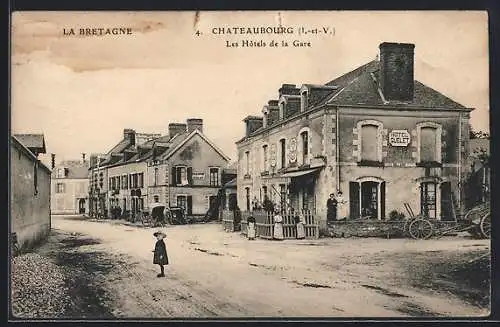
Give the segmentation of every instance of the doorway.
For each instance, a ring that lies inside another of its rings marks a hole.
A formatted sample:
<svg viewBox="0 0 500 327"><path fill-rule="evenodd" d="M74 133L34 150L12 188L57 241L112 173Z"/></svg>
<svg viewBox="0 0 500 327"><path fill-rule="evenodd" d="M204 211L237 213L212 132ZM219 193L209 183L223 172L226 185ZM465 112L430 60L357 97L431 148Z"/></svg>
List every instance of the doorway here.
<svg viewBox="0 0 500 327"><path fill-rule="evenodd" d="M361 182L361 213L362 217L377 218L378 216L378 187L379 183L371 181Z"/></svg>
<svg viewBox="0 0 500 327"><path fill-rule="evenodd" d="M86 203L85 199L79 199L78 206L79 210L79 214L85 214L86 210Z"/></svg>

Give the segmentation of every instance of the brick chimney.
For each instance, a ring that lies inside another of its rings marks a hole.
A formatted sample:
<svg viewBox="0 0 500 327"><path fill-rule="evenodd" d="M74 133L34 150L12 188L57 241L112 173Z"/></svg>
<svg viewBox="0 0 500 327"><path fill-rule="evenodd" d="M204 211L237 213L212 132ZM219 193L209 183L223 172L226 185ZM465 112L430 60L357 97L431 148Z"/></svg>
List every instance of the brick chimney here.
<svg viewBox="0 0 500 327"><path fill-rule="evenodd" d="M386 100L407 101L413 100L414 90L414 44L402 43L391 43L385 42L380 44L380 62L379 85L382 92Z"/></svg>
<svg viewBox="0 0 500 327"><path fill-rule="evenodd" d="M263 117L253 116L247 116L243 121L245 122L246 126L246 131L245 135L248 136L252 134L253 132L262 127L263 127Z"/></svg>
<svg viewBox="0 0 500 327"><path fill-rule="evenodd" d="M123 134L124 132L124 139L128 140L131 143L129 144L135 145L135 134L136 132L132 129L124 129Z"/></svg>
<svg viewBox="0 0 500 327"><path fill-rule="evenodd" d="M300 91L300 89L295 86L297 85L291 84L282 84L281 88L279 90L279 97L281 97L283 95L299 95Z"/></svg>
<svg viewBox="0 0 500 327"><path fill-rule="evenodd" d="M180 134L186 132L187 128L187 125L183 123L170 123L168 126L168 130L170 138L174 137L175 135Z"/></svg>
<svg viewBox="0 0 500 327"><path fill-rule="evenodd" d="M52 153L51 156L51 168L54 169L56 164L55 163L55 157L56 155Z"/></svg>
<svg viewBox="0 0 500 327"><path fill-rule="evenodd" d="M203 119L195 118L190 118L188 119L187 120L187 129L188 133L190 133L195 130L197 129L201 132L203 132Z"/></svg>

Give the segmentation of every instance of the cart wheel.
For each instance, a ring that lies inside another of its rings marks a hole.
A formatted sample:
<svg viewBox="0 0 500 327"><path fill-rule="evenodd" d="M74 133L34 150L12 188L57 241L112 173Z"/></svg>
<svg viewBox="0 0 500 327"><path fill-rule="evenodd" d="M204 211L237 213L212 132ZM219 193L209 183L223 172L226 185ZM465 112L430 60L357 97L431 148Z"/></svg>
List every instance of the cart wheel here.
<svg viewBox="0 0 500 327"><path fill-rule="evenodd" d="M491 216L489 212L488 212L481 218L480 223L480 228L481 234L483 238L490 238L491 236Z"/></svg>
<svg viewBox="0 0 500 327"><path fill-rule="evenodd" d="M413 221L412 221L409 226L409 232L410 236L414 239L427 239L431 237L433 233L433 227L431 223L431 222L426 219L417 219Z"/></svg>

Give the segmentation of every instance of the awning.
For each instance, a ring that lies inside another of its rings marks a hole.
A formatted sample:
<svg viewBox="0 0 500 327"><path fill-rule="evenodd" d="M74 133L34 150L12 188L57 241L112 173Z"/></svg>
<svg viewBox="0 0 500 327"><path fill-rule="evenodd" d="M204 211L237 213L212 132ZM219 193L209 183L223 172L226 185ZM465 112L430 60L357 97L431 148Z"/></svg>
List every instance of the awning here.
<svg viewBox="0 0 500 327"><path fill-rule="evenodd" d="M303 170L290 172L282 174L281 177L292 178L302 176L309 174L314 173L323 168L321 167L322 168L318 168Z"/></svg>

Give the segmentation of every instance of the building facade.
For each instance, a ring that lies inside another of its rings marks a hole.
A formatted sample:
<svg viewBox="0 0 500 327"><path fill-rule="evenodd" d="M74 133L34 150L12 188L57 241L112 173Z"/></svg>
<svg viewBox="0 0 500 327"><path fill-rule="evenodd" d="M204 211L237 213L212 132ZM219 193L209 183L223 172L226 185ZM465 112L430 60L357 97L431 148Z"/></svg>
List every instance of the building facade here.
<svg viewBox="0 0 500 327"><path fill-rule="evenodd" d="M26 145L21 142L26 141L26 137L20 136L11 136L10 159L10 204L11 208L10 215L10 223L11 233L15 233L20 249L33 247L33 245L47 237L51 227L51 222L50 209L51 203L50 199L51 189L50 185L51 181L51 173L50 169L40 162L37 156L40 153L45 153L45 144L43 135L30 135Z"/></svg>
<svg viewBox="0 0 500 327"><path fill-rule="evenodd" d="M432 218L451 220L463 213L463 180L467 173L470 110L414 79L414 44L382 43L380 47L380 59L368 63L323 85L306 84L299 87L286 83L280 88L278 99L269 101L262 111L263 117L251 116L245 118L246 136L238 142L238 168L237 185L238 203L243 211L250 211L256 201L262 203L266 197L281 207L308 210L315 213L320 223L326 224L326 205L329 194L341 192L349 218L369 217L375 219L386 219L392 210L405 213L404 203L410 204L414 211Z"/></svg>
<svg viewBox="0 0 500 327"><path fill-rule="evenodd" d="M89 185L89 175L88 177L89 162L84 160L73 160L63 161L53 167L52 171L51 188L51 213L56 215L61 214L89 214L89 195L88 191Z"/></svg>
<svg viewBox="0 0 500 327"><path fill-rule="evenodd" d="M164 136L153 134L140 134L148 136L139 141L135 131L128 129L124 130L124 139L111 150L99 164L99 169L105 169L107 178L107 190L103 192L106 198L105 205L109 209L118 207L122 214L126 216L147 210L157 205L185 207L187 214L191 216L204 215L216 201L218 189L222 186L222 170L230 159L203 134L203 120L195 118L189 118L186 123L169 123L169 134ZM97 169L97 163L92 166L91 170Z"/></svg>

